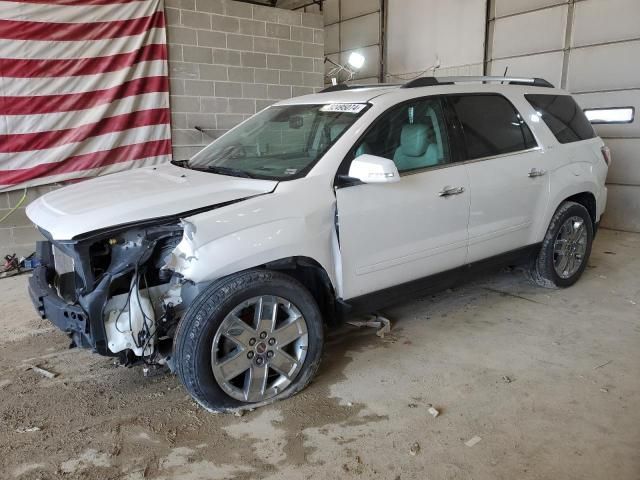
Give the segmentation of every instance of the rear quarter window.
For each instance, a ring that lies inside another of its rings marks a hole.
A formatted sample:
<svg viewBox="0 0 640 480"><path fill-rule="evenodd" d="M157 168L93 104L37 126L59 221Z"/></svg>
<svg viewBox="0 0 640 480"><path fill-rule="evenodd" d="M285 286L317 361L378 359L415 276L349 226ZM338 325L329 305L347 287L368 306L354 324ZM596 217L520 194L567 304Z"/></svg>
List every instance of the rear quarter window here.
<svg viewBox="0 0 640 480"><path fill-rule="evenodd" d="M567 95L529 94L525 97L552 132L559 142L565 144L594 138L596 135L591 124L582 110L571 96Z"/></svg>

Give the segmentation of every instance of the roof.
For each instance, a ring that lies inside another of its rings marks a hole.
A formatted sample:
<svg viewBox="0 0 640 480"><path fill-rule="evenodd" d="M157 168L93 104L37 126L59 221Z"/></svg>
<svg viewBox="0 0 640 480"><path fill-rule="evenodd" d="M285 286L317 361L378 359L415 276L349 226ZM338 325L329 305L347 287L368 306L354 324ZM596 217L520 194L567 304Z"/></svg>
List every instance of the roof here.
<svg viewBox="0 0 640 480"><path fill-rule="evenodd" d="M381 86L377 85L370 87L364 86L361 88L306 95L285 100L278 102L278 105L298 104L302 103L311 104L336 103L362 103L367 102L380 95L398 89L398 85Z"/></svg>
<svg viewBox="0 0 640 480"><path fill-rule="evenodd" d="M393 84L357 85L343 86L344 89L334 90L296 97L278 102L279 105L340 103L362 103L371 102L378 97L386 97L390 95L407 98L429 95L481 92L505 92L560 94L566 93L541 79L491 77L449 77L429 80L429 77L422 77L402 85Z"/></svg>

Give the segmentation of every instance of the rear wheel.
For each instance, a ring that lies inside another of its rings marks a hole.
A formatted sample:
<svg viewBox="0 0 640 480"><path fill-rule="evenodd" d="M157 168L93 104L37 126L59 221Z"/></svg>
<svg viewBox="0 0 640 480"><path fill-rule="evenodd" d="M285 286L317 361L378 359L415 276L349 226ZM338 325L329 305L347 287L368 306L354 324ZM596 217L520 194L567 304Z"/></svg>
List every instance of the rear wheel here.
<svg viewBox="0 0 640 480"><path fill-rule="evenodd" d="M591 250L593 238L593 223L588 211L583 205L573 202L563 202L553 216L542 244L541 250L530 266L530 275L533 281L539 285L547 288L566 287L573 285L580 277L586 267Z"/></svg>
<svg viewBox="0 0 640 480"><path fill-rule="evenodd" d="M215 282L194 301L181 321L176 334L174 351L178 373L189 393L205 408L215 411L226 411L257 407L294 394L306 386L318 369L323 341L323 334L321 314L311 294L296 280L278 272L259 270L237 273Z"/></svg>

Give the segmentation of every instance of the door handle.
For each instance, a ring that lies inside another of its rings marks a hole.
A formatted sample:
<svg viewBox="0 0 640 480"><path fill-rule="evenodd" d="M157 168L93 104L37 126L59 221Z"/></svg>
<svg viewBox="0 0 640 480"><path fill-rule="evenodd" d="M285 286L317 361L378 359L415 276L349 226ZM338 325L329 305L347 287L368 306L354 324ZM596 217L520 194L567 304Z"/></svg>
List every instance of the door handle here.
<svg viewBox="0 0 640 480"><path fill-rule="evenodd" d="M439 196L442 197L447 197L449 196L462 194L465 190L464 187L456 187L446 186L439 192Z"/></svg>
<svg viewBox="0 0 640 480"><path fill-rule="evenodd" d="M547 173L545 170L541 169L532 168L528 174L529 177L532 178L542 176L546 174Z"/></svg>

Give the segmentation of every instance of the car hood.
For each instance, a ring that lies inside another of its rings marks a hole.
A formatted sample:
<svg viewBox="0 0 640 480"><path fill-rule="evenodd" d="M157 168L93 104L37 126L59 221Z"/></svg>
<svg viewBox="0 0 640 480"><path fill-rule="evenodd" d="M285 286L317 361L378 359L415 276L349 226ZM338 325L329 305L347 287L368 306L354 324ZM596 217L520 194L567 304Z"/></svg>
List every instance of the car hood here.
<svg viewBox="0 0 640 480"><path fill-rule="evenodd" d="M43 195L28 206L26 212L29 219L57 240L68 240L83 234L113 226L183 213L274 191L278 181L239 178L186 169L169 164L156 167L146 167L87 180Z"/></svg>

